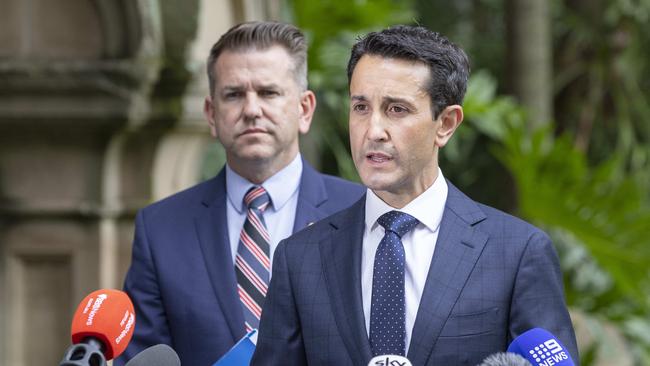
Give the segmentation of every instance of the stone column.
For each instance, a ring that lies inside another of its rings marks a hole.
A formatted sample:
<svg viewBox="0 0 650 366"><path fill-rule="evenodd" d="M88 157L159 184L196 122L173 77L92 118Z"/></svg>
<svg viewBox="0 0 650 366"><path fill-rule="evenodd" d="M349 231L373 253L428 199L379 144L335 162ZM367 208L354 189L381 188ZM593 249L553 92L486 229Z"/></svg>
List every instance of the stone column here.
<svg viewBox="0 0 650 366"><path fill-rule="evenodd" d="M67 0L63 1L31 0L2 0L0 22L0 364L21 366L25 365L58 364L70 341L70 320L79 301L89 292L99 287L115 264L110 255L111 230L107 230L106 220L120 214L121 205L113 200L116 172L114 135L123 129L134 128L148 117L149 91L158 77L161 45L160 14L157 0Z"/></svg>

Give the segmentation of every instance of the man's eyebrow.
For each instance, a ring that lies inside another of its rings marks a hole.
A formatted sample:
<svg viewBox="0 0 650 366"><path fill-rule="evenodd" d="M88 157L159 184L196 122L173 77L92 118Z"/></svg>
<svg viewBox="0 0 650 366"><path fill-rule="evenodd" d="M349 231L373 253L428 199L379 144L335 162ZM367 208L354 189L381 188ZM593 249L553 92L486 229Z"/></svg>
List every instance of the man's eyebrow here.
<svg viewBox="0 0 650 366"><path fill-rule="evenodd" d="M227 85L220 89L223 91L227 92L236 91L240 91L244 89L242 86L232 85Z"/></svg>
<svg viewBox="0 0 650 366"><path fill-rule="evenodd" d="M409 99L397 97L387 96L382 98L382 103L386 104L389 103L402 103L411 105L413 103ZM368 99L363 95L352 95L350 100L361 101L367 101Z"/></svg>
<svg viewBox="0 0 650 366"><path fill-rule="evenodd" d="M275 83L271 83L269 84L261 84L255 85L255 90L266 90L270 89L273 90L282 88L277 84ZM221 88L222 91L230 92L231 91L241 91L246 89L246 87L242 85L226 85Z"/></svg>
<svg viewBox="0 0 650 366"><path fill-rule="evenodd" d="M409 100L405 98L396 97L388 96L387 96L382 98L383 100L381 101L385 104L394 103L402 103L410 105L412 105L412 101Z"/></svg>
<svg viewBox="0 0 650 366"><path fill-rule="evenodd" d="M281 87L277 84L275 83L272 83L268 84L263 84L257 85L256 89L278 89Z"/></svg>

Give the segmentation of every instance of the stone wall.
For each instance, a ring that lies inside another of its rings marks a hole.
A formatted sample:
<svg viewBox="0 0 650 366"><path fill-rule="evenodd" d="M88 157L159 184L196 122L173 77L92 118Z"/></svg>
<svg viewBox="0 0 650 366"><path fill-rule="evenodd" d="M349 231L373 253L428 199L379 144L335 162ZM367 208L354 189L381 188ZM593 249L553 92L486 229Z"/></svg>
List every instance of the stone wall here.
<svg viewBox="0 0 650 366"><path fill-rule="evenodd" d="M278 2L249 0L0 0L0 108L0 365L16 366L58 364L69 343L70 320L79 301L88 293L99 288L120 288L129 263L134 217L137 210L147 204L197 182L201 177L206 151L214 148L201 112L203 98L207 91L204 60L213 42L235 22L277 15Z"/></svg>

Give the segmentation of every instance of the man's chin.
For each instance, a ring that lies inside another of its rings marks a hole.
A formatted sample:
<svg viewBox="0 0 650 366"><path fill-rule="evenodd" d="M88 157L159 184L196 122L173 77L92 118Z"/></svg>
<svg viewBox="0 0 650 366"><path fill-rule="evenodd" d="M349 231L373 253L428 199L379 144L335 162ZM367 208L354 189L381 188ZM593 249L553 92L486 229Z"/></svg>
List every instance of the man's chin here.
<svg viewBox="0 0 650 366"><path fill-rule="evenodd" d="M381 177L376 175L369 177L361 177L362 183L368 188L376 192L379 191L388 191L392 186L393 182L388 180L387 177Z"/></svg>
<svg viewBox="0 0 650 366"><path fill-rule="evenodd" d="M240 160L245 161L251 164L258 164L265 163L269 162L273 160L274 156L273 154L257 153L253 153L255 154L248 154L240 155L239 158Z"/></svg>
<svg viewBox="0 0 650 366"><path fill-rule="evenodd" d="M238 159L252 162L257 161L264 161L272 159L273 157L277 155L277 152L270 148L271 147L257 145L259 146L248 146L240 150L234 154Z"/></svg>

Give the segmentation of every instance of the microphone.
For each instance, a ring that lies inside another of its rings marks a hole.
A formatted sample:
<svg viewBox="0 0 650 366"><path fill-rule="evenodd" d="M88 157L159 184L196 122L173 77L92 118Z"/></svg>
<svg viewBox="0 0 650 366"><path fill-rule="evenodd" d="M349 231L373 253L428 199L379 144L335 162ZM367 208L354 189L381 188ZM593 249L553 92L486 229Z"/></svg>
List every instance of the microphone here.
<svg viewBox="0 0 650 366"><path fill-rule="evenodd" d="M181 364L179 357L172 348L165 344L158 344L147 348L139 353L133 358L124 365L126 366L180 366Z"/></svg>
<svg viewBox="0 0 650 366"><path fill-rule="evenodd" d="M105 366L107 361L119 356L126 348L133 334L135 322L135 316L133 304L127 295L122 291L110 289L102 289L93 292L85 297L80 303L73 317L71 328L71 337L73 345L67 350L59 366Z"/></svg>
<svg viewBox="0 0 650 366"><path fill-rule="evenodd" d="M531 366L531 363L521 356L517 354L509 352L506 353L500 352L491 355L485 358L482 363L477 366Z"/></svg>
<svg viewBox="0 0 650 366"><path fill-rule="evenodd" d="M372 358L367 366L412 366L412 363L405 357L397 355L380 355Z"/></svg>
<svg viewBox="0 0 650 366"><path fill-rule="evenodd" d="M575 366L575 365L569 353L566 349L552 333L540 328L534 328L522 333L519 337L515 338L506 351L511 352L522 356L534 366Z"/></svg>

